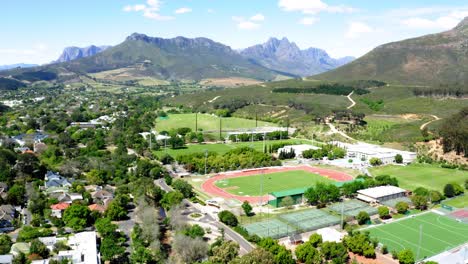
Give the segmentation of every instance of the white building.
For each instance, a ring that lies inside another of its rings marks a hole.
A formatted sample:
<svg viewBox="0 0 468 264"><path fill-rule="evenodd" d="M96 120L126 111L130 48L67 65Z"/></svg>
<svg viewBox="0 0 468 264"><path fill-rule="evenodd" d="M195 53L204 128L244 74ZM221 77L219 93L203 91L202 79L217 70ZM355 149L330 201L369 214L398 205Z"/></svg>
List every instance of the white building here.
<svg viewBox="0 0 468 264"><path fill-rule="evenodd" d="M58 256L59 259L71 259L73 264L97 264L101 263L100 258L97 251L96 238L96 234L95 230L90 232L84 232L78 233L73 236L69 237L68 244L71 248L71 250L63 251L59 251Z"/></svg>
<svg viewBox="0 0 468 264"><path fill-rule="evenodd" d="M293 150L296 156L296 158L302 158L303 156L303 152L307 150L317 150L321 148L311 145L305 144L301 144L299 145L289 145L282 147L284 148L279 148L277 152L278 154L282 152L291 152L291 150Z"/></svg>
<svg viewBox="0 0 468 264"><path fill-rule="evenodd" d="M395 186L380 186L376 187L360 190L357 191L358 195L357 194L357 199L367 202L372 203L380 203L389 200L397 198L406 196L406 190L403 189Z"/></svg>
<svg viewBox="0 0 468 264"><path fill-rule="evenodd" d="M393 149L371 144L360 142L356 144L345 143L343 142L334 141L330 143L332 144L345 149L347 152L347 158L354 158L364 160L369 160L372 158L379 158L383 164L391 164L395 163L395 155L400 154L403 158L403 164L408 164L412 162L417 158L417 154L414 152L404 151Z"/></svg>

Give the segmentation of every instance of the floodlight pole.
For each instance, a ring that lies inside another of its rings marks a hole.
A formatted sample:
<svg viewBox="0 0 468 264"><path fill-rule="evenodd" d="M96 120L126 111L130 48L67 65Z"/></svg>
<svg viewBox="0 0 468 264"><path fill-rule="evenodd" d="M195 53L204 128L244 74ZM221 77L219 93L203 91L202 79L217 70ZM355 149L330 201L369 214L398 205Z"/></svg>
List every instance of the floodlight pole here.
<svg viewBox="0 0 468 264"><path fill-rule="evenodd" d="M422 236L422 231L423 227L421 224L420 227L419 240L417 254L416 259L419 260L420 248L421 248Z"/></svg>
<svg viewBox="0 0 468 264"><path fill-rule="evenodd" d="M266 153L265 142L266 136L266 132L264 132L263 141L263 149L264 153Z"/></svg>
<svg viewBox="0 0 468 264"><path fill-rule="evenodd" d="M344 220L344 202L342 202L341 205L341 229L343 232L344 228L343 224Z"/></svg>
<svg viewBox="0 0 468 264"><path fill-rule="evenodd" d="M261 178L260 191L260 215L263 211L262 209L263 207L263 194L262 196L263 190L263 169L262 172Z"/></svg>
<svg viewBox="0 0 468 264"><path fill-rule="evenodd" d="M199 131L198 130L198 119L197 118L198 112L196 112L195 115L195 132Z"/></svg>

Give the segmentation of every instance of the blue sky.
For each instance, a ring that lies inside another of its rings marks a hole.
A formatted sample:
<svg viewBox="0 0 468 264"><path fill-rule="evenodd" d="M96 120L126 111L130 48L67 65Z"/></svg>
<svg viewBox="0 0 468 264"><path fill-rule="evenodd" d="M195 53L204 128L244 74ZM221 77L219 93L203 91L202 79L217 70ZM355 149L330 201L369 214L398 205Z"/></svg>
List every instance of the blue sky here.
<svg viewBox="0 0 468 264"><path fill-rule="evenodd" d="M115 45L123 41L129 35L134 32L144 33L151 36L168 37L182 36L191 37L207 37L237 49L264 42L270 37L286 37L302 48L315 47L325 49L331 56L338 57L349 55L361 56L380 44L442 31L452 28L464 17L468 16L468 2L460 0L395 0L391 1L359 0L155 0L82 0L78 1L56 0L5 0L1 2L0 15L0 23L2 27L0 38L0 64L27 63L46 63L56 59L65 46Z"/></svg>

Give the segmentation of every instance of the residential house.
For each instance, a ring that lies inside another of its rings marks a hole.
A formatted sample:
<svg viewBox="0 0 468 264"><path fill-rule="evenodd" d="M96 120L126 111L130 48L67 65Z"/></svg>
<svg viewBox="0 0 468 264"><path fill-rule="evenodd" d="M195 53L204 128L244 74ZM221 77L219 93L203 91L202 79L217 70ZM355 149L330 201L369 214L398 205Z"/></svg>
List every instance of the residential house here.
<svg viewBox="0 0 468 264"><path fill-rule="evenodd" d="M68 244L71 248L71 250L63 251L59 251L58 256L59 260L65 259L69 259L75 264L100 264L101 262L100 257L97 251L96 234L95 230L88 232L84 232L78 233L68 238Z"/></svg>
<svg viewBox="0 0 468 264"><path fill-rule="evenodd" d="M55 244L61 241L65 241L68 239L65 237L60 237L52 236L50 237L39 237L38 239L52 252L54 249Z"/></svg>
<svg viewBox="0 0 468 264"><path fill-rule="evenodd" d="M16 216L16 208L11 205L1 205L0 208L0 232L9 232L14 230L15 229L14 225L14 221Z"/></svg>
<svg viewBox="0 0 468 264"><path fill-rule="evenodd" d="M0 182L0 195L1 199L6 200L7 196L8 189L9 189L8 185L4 182Z"/></svg>
<svg viewBox="0 0 468 264"><path fill-rule="evenodd" d="M70 205L70 203L58 203L50 206L50 207L52 211L51 216L59 218L63 217L62 216L63 211L69 207Z"/></svg>
<svg viewBox="0 0 468 264"><path fill-rule="evenodd" d="M67 189L72 186L71 182L66 178L61 176L59 173L51 172L53 171L48 171L45 176L45 187L46 189L55 188L63 188Z"/></svg>
<svg viewBox="0 0 468 264"><path fill-rule="evenodd" d="M12 264L13 262L13 255L9 254L7 255L0 255L0 264Z"/></svg>
<svg viewBox="0 0 468 264"><path fill-rule="evenodd" d="M107 207L107 206L102 205L98 204L92 204L87 207L92 211L96 211L102 213L104 213Z"/></svg>
<svg viewBox="0 0 468 264"><path fill-rule="evenodd" d="M49 136L41 131L37 130L35 133L29 134L22 134L15 136L12 137L13 141L14 141L22 147L28 144L32 145L32 144L41 142Z"/></svg>
<svg viewBox="0 0 468 264"><path fill-rule="evenodd" d="M53 193L49 195L54 198L57 198L60 204L61 203L67 203L71 204L73 201L78 200L83 200L83 196L81 194L77 193L69 193L64 192L60 193Z"/></svg>

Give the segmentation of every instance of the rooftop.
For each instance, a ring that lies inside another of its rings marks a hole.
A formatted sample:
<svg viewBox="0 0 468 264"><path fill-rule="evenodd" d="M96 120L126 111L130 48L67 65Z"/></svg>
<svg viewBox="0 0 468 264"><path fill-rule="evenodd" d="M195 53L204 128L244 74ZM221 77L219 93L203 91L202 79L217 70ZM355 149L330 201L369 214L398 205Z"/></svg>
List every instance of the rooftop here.
<svg viewBox="0 0 468 264"><path fill-rule="evenodd" d="M379 187L375 187L361 190L357 191L358 194L361 194L370 197L374 198L378 198L387 196L406 192L407 191L403 189L395 186L377 186Z"/></svg>

